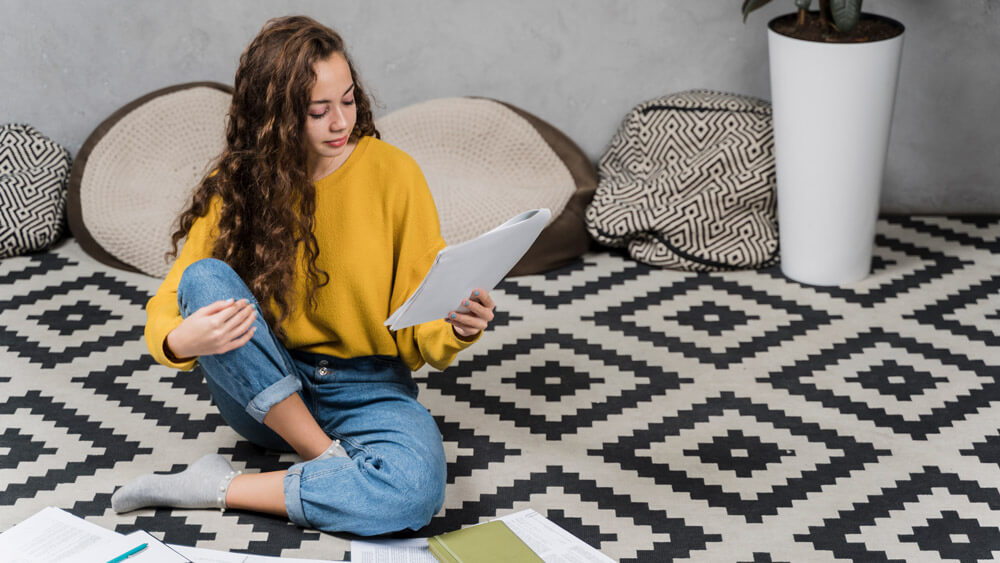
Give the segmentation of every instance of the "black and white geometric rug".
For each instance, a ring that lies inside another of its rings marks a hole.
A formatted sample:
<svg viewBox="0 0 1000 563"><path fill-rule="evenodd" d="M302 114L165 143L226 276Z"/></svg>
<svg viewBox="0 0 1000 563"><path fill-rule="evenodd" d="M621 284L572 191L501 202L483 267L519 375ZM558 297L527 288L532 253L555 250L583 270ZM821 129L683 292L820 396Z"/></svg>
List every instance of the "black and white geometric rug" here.
<svg viewBox="0 0 1000 563"><path fill-rule="evenodd" d="M420 370L421 400L437 418L450 459L446 507L420 535L435 534L531 507L617 560L735 562L870 561L983 561L1000 555L1000 218L891 217L880 219L872 276L845 288L814 288L787 281L778 270L696 274L653 269L612 252L595 252L559 272L507 280L495 294L499 313L491 331L445 372ZM247 471L282 469L297 460L247 444L223 424L198 373L176 372L153 363L143 343L144 305L159 280L109 269L86 256L72 239L50 252L0 261L0 531L52 504L122 533L141 527L172 543L263 554L336 559L346 557L351 537L306 530L276 518L234 511L148 509L117 516L108 504L115 487L143 473L176 471L206 452L218 451Z"/></svg>

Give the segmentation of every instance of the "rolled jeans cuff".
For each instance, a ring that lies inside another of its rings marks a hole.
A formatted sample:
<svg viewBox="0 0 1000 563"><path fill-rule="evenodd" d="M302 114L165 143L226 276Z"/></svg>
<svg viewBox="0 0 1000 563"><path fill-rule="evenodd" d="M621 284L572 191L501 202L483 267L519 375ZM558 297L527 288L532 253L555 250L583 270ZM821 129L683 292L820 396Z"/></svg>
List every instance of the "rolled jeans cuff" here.
<svg viewBox="0 0 1000 563"><path fill-rule="evenodd" d="M256 420L262 424L264 419L271 407L303 389L300 379L294 375L289 375L271 385L256 395L246 407L246 412Z"/></svg>
<svg viewBox="0 0 1000 563"><path fill-rule="evenodd" d="M288 469L284 478L284 490L285 506L288 517L290 521L302 527L311 528L312 526L306 519L304 512L300 491L301 476L304 463L300 463L292 466Z"/></svg>

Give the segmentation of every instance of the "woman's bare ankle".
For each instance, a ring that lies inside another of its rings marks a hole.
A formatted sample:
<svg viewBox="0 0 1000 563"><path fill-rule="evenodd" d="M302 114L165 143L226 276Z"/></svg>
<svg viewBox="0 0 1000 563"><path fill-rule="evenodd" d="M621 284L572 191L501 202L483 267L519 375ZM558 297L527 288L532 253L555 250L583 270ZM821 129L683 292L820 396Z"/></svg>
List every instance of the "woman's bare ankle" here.
<svg viewBox="0 0 1000 563"><path fill-rule="evenodd" d="M329 447L333 441L318 424L298 394L294 393L285 399L273 405L263 419L263 423L279 435L304 459L312 459L320 455Z"/></svg>
<svg viewBox="0 0 1000 563"><path fill-rule="evenodd" d="M323 445L314 441L307 446L303 446L301 450L296 447L296 453L304 460L311 460L316 458L323 454L333 443L334 441L328 438L325 445Z"/></svg>

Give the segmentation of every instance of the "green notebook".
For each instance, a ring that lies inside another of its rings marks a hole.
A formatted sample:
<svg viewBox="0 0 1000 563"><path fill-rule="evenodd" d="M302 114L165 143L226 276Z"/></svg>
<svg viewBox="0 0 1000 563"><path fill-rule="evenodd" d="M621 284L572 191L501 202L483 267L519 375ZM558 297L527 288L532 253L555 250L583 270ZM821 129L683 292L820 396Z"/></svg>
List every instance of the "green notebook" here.
<svg viewBox="0 0 1000 563"><path fill-rule="evenodd" d="M428 543L432 554L443 563L506 563L543 562L503 521L497 520L428 538Z"/></svg>

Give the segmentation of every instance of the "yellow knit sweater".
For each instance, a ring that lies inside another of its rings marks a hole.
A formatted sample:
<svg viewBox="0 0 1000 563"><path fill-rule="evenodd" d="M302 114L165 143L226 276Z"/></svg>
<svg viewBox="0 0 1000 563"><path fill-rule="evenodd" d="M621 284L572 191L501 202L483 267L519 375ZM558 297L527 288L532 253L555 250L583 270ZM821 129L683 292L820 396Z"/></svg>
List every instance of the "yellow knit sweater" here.
<svg viewBox="0 0 1000 563"><path fill-rule="evenodd" d="M316 210L314 230L319 246L318 267L330 275L330 283L317 291L315 308L306 308L305 263L300 258L294 299L299 305L283 324L287 337L285 347L346 358L370 355L398 356L414 371L426 363L443 370L471 342L460 340L447 322L440 320L393 332L383 325L384 320L409 297L427 273L438 251L446 246L440 234L437 210L419 167L407 154L375 138L363 137L345 163L330 175L316 182ZM147 304L146 342L153 357L161 364L178 369L191 370L196 360L174 363L164 352L165 338L182 320L177 302L177 288L184 269L193 262L211 255L220 205L216 199L207 214L194 222L182 249L162 285ZM456 307L465 296L455 295Z"/></svg>

